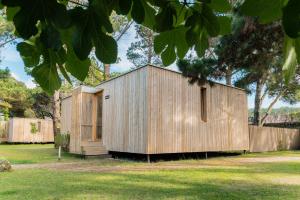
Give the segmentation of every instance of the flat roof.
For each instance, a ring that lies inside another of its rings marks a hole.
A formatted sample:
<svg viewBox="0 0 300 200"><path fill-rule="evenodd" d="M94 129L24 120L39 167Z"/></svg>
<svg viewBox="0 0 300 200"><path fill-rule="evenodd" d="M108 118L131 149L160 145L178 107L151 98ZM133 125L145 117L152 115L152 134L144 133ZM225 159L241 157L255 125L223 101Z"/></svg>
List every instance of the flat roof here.
<svg viewBox="0 0 300 200"><path fill-rule="evenodd" d="M138 70L149 66L150 67L152 67L167 71L169 71L169 72L178 74L182 75L182 73L177 71L173 70L163 67L156 66L151 64L147 64L147 65L142 66L124 73L120 75L110 79L106 81L101 82L101 83L94 87L97 87L105 83L113 80L126 75L133 72ZM208 82L212 82L212 83L228 87L235 89L236 89L240 90L245 91L244 89L240 88L225 84L221 83L208 80ZM183 77L186 78L188 77Z"/></svg>

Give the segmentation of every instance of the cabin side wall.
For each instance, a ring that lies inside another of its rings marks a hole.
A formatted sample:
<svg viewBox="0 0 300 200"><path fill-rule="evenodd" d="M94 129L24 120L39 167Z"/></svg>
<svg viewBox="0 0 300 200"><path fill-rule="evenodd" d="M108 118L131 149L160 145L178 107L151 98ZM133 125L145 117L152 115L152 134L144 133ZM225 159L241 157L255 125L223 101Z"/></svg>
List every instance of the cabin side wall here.
<svg viewBox="0 0 300 200"><path fill-rule="evenodd" d="M71 133L71 122L72 122L70 114L71 116L72 112L72 96L71 96L62 100L61 105L61 133Z"/></svg>
<svg viewBox="0 0 300 200"><path fill-rule="evenodd" d="M180 74L153 67L148 67L148 128L148 145L147 154L171 153L192 152L225 151L238 150L249 150L249 144L247 98L243 90L236 89L218 84L211 86L209 84L205 85L206 91L206 114L207 122L203 121L201 114L201 88L196 84L190 85L186 79Z"/></svg>
<svg viewBox="0 0 300 200"><path fill-rule="evenodd" d="M71 118L71 123L70 142L70 152L73 153L81 153L81 125L82 105L82 96L81 87L77 88L78 89L73 90L72 95L71 105L72 107L71 112L72 113L67 116Z"/></svg>
<svg viewBox="0 0 300 200"><path fill-rule="evenodd" d="M97 87L97 89L103 89L103 131L103 143L108 151L113 151L135 153L139 153L143 154L146 153L147 145L147 92L146 87L147 81L147 68L144 67L115 79L102 84Z"/></svg>
<svg viewBox="0 0 300 200"><path fill-rule="evenodd" d="M15 143L43 143L54 142L53 126L53 122L52 120L48 120L31 118L11 118L9 122L9 129L8 142ZM36 130L32 130L34 125Z"/></svg>

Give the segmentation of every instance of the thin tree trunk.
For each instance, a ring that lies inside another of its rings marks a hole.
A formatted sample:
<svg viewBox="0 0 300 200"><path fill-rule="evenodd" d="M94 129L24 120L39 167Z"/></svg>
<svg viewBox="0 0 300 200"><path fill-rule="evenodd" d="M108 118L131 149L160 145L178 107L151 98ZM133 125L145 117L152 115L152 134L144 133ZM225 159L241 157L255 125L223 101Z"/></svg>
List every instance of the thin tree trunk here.
<svg viewBox="0 0 300 200"><path fill-rule="evenodd" d="M110 77L110 64L104 64L104 80L108 80Z"/></svg>
<svg viewBox="0 0 300 200"><path fill-rule="evenodd" d="M226 75L225 76L226 80L226 84L231 86L232 84L232 70L230 66L228 66L228 69L226 71Z"/></svg>
<svg viewBox="0 0 300 200"><path fill-rule="evenodd" d="M278 100L282 97L286 90L282 90L284 91L281 91L271 103L268 108L266 114L265 114L263 118L262 116L261 122L261 126L263 126L266 120L273 108L273 107Z"/></svg>
<svg viewBox="0 0 300 200"><path fill-rule="evenodd" d="M59 91L55 91L54 95L53 96L53 126L54 136L55 136L59 133L60 129L59 130L60 116L60 93Z"/></svg>
<svg viewBox="0 0 300 200"><path fill-rule="evenodd" d="M260 125L260 117L261 101L261 95L263 87L263 82L260 78L256 83L256 90L255 99L254 112L254 116L253 123L256 125Z"/></svg>

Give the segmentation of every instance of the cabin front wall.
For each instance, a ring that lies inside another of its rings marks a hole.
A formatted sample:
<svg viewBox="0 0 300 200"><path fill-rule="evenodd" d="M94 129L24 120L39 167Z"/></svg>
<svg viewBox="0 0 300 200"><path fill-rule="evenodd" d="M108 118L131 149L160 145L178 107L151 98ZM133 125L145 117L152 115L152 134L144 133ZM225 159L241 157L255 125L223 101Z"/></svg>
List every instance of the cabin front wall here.
<svg viewBox="0 0 300 200"><path fill-rule="evenodd" d="M247 100L245 91L218 84L211 85L207 84L203 87L206 88L206 121L203 121L201 114L201 87L196 84L190 85L186 79L180 74L149 66L148 71L148 123L148 145L147 154L171 153L194 152L224 151L239 150L249 150L249 141L247 111Z"/></svg>
<svg viewBox="0 0 300 200"><path fill-rule="evenodd" d="M147 80L147 68L141 68L122 76L104 83L97 87L98 90L103 90L103 122L102 120L103 127L102 131L103 143L105 147L108 151L126 152L133 153L139 153L143 154L146 153L147 145L147 92L146 88Z"/></svg>

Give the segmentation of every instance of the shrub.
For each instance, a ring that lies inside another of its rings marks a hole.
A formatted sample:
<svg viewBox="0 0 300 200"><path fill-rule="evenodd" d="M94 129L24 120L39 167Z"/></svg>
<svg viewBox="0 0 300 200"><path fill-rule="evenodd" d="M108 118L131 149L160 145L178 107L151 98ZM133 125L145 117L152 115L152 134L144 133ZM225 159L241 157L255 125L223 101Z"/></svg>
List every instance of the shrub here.
<svg viewBox="0 0 300 200"><path fill-rule="evenodd" d="M57 149L60 145L61 146L63 150L68 152L69 151L70 139L70 134L68 133L60 133L56 135L55 138L55 146Z"/></svg>
<svg viewBox="0 0 300 200"><path fill-rule="evenodd" d="M0 160L0 172L11 171L12 168L10 162L6 160Z"/></svg>
<svg viewBox="0 0 300 200"><path fill-rule="evenodd" d="M38 131L38 129L36 123L30 123L31 127L31 132L32 134L36 134Z"/></svg>

